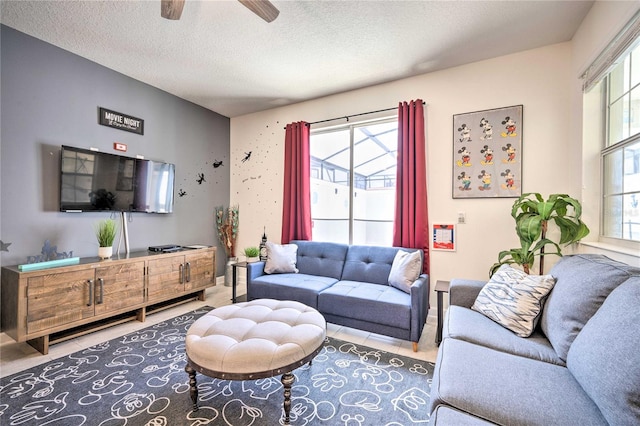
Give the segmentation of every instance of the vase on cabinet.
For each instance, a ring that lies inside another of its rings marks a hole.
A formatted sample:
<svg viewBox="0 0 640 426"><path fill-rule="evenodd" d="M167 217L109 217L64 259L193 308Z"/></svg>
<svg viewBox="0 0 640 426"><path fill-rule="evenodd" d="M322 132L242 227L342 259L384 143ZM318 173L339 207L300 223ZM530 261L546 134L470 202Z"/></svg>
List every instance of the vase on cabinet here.
<svg viewBox="0 0 640 426"><path fill-rule="evenodd" d="M237 261L237 257L228 257L227 260L225 269L225 273L224 286L229 287L233 286L233 266L231 266L238 262Z"/></svg>

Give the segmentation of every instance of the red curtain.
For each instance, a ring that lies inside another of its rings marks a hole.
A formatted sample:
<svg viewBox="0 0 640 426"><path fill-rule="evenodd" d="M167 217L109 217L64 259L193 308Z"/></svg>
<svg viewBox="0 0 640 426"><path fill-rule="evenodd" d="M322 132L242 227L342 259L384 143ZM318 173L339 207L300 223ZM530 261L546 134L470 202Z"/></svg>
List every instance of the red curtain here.
<svg viewBox="0 0 640 426"><path fill-rule="evenodd" d="M422 249L424 253L424 259L423 272L428 274L430 265L429 258L429 240L427 202L426 161L425 130L423 101L419 99L415 101L399 103L398 112L398 147L396 193L396 201L393 238L393 246Z"/></svg>
<svg viewBox="0 0 640 426"><path fill-rule="evenodd" d="M310 180L310 147L309 142L310 128L306 122L301 121L286 125L283 207L283 213L281 243L285 244L295 239L302 240L311 240L312 236L311 225Z"/></svg>

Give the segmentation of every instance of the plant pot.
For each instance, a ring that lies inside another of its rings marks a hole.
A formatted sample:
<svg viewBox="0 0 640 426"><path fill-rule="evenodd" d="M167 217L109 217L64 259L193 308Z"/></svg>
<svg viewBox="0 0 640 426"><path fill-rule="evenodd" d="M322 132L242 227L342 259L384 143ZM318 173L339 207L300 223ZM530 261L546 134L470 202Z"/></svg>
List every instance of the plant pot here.
<svg viewBox="0 0 640 426"><path fill-rule="evenodd" d="M259 260L259 257L247 257L246 260L247 263L251 263L256 262Z"/></svg>
<svg viewBox="0 0 640 426"><path fill-rule="evenodd" d="M233 264L237 263L237 257L228 257L227 260L226 264L225 273L224 286L229 287L231 287L233 283Z"/></svg>
<svg viewBox="0 0 640 426"><path fill-rule="evenodd" d="M98 257L102 259L106 259L111 258L111 257L113 253L113 248L114 247L111 246L107 247L99 247L98 252Z"/></svg>

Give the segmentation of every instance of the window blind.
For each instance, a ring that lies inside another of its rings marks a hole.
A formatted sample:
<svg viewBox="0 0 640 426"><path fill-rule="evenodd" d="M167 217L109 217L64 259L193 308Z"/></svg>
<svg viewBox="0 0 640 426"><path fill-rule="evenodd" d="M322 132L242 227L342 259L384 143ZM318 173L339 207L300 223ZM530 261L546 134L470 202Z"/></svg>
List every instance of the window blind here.
<svg viewBox="0 0 640 426"><path fill-rule="evenodd" d="M614 66L617 65L617 61L624 57L627 52L633 47L634 43L640 35L640 11L638 11L622 30L586 70L581 77L583 80L583 91L586 92L595 86L605 75L609 73Z"/></svg>

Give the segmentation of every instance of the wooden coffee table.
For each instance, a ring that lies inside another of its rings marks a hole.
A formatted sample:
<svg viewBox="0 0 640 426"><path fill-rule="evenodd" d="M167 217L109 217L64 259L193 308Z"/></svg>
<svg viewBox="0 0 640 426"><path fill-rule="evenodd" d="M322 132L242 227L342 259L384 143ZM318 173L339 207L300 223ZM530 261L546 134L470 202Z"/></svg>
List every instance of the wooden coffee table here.
<svg viewBox="0 0 640 426"><path fill-rule="evenodd" d="M326 336L326 322L323 316L315 309L295 301L282 301L267 299L259 299L254 301L235 304L214 309L193 323L187 332L186 341L187 364L184 370L189 374L190 393L193 403L193 410L198 411L198 394L196 378L196 372L215 378L227 380L252 380L271 377L282 374L281 381L284 388L284 424L290 424L291 389L295 379L291 372L312 360L322 349Z"/></svg>

